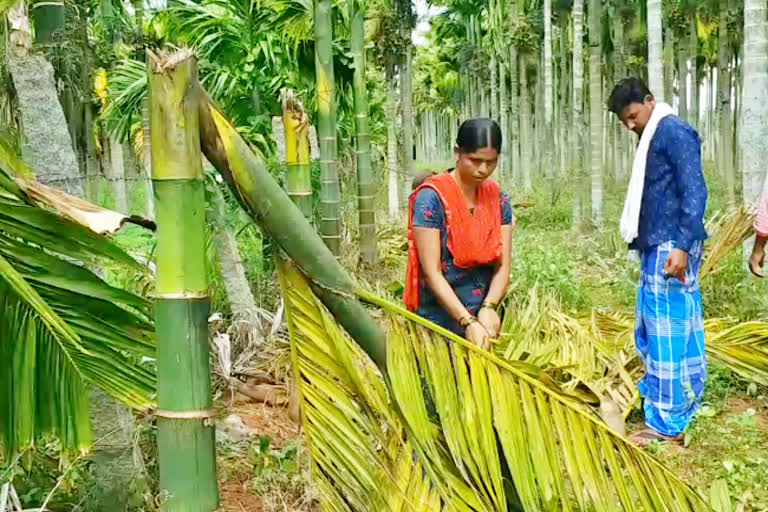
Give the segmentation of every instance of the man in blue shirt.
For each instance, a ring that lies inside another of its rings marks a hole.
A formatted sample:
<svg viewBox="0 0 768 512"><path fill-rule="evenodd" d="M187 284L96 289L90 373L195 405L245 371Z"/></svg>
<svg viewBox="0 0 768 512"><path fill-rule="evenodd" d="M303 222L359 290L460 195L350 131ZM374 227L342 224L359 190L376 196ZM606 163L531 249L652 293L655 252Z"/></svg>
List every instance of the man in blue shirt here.
<svg viewBox="0 0 768 512"><path fill-rule="evenodd" d="M645 445L654 440L678 440L698 409L706 378L703 318L698 278L703 242L707 237L703 220L707 198L707 190L701 166L700 139L695 130L681 119L671 113L670 106L655 101L650 91L639 78L625 78L616 85L608 102L608 109L617 115L623 124L641 137L633 169L634 190L631 184L628 195L641 193L638 216L627 215L636 234L629 247L639 252L642 261L636 313L636 346L647 372L638 385L643 401L647 429L632 436L638 444ZM625 219L623 215L621 231L625 232Z"/></svg>

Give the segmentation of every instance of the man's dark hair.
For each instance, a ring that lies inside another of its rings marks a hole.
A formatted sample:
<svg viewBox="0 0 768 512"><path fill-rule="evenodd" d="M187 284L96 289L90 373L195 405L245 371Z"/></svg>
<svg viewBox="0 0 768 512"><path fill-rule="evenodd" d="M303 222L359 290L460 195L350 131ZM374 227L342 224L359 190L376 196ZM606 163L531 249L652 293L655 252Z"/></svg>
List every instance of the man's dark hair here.
<svg viewBox="0 0 768 512"><path fill-rule="evenodd" d="M628 77L622 79L617 83L612 92L607 103L609 111L619 116L625 107L633 103L643 103L646 97L652 94L646 85L640 78L634 77Z"/></svg>
<svg viewBox="0 0 768 512"><path fill-rule="evenodd" d="M502 135L500 127L495 121L485 118L465 120L459 128L456 141L456 145L460 152L465 153L472 153L481 148L490 147L500 153L502 145Z"/></svg>

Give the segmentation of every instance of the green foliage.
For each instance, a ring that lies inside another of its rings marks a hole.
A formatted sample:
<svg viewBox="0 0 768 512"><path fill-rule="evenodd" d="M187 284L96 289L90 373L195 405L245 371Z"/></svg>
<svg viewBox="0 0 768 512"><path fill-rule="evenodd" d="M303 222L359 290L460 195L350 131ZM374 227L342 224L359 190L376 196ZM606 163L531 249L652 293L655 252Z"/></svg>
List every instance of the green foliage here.
<svg viewBox="0 0 768 512"><path fill-rule="evenodd" d="M88 414L89 405L86 389L96 385L115 398L139 410L152 407L155 388L154 372L141 363L141 358L154 358L155 346L151 304L143 298L106 283L90 269L97 268L120 269L131 272L142 272L142 267L110 240L31 200L26 191L27 184L13 179L32 172L8 147L0 145L0 296L0 439L0 449L12 454L31 446L43 434L55 434L67 452L87 451L92 440Z"/></svg>
<svg viewBox="0 0 768 512"><path fill-rule="evenodd" d="M306 484L306 475L300 472L301 461L299 455L300 445L296 440L287 444L281 449L277 450L272 448L270 438L266 436L260 436L259 440L251 444L249 451L249 459L253 467L254 477L252 485L257 492L262 493L276 487L289 490Z"/></svg>
<svg viewBox="0 0 768 512"><path fill-rule="evenodd" d="M727 486L733 504L742 506L737 510L761 510L761 504L766 503L768 496L764 483L768 477L768 460L764 455L768 449L768 420L764 388L757 391L757 398L749 398L747 386L741 379L736 379L724 366L710 365L702 412L686 431L687 449L671 451L671 455L665 457L673 468L686 475L691 483L706 488L709 482L723 480Z"/></svg>

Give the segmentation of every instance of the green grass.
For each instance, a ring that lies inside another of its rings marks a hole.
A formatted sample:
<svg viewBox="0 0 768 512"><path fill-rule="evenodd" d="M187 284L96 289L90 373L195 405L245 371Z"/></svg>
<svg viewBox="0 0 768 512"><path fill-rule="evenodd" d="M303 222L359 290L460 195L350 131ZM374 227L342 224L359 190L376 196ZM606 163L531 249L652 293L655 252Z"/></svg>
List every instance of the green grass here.
<svg viewBox="0 0 768 512"><path fill-rule="evenodd" d="M768 459L768 400L765 391L749 385L731 374L727 369L714 364L709 367L710 372L704 397L702 412L689 427L685 433L686 447L656 444L648 449L658 457L686 481L706 494L714 481L722 479L726 482L733 504L743 505L743 511L768 511ZM631 427L642 428L641 418L635 415Z"/></svg>

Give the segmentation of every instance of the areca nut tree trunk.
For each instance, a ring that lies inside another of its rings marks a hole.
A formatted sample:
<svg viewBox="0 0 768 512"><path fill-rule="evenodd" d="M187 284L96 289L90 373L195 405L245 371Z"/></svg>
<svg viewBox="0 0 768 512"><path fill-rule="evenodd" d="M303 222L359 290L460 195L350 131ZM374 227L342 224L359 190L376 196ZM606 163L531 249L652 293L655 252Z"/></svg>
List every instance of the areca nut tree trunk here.
<svg viewBox="0 0 768 512"><path fill-rule="evenodd" d="M285 139L285 151L287 171L286 178L286 191L289 196L307 218L311 220L313 213L313 206L311 176L311 154L309 138L309 119L301 103L292 90L285 90L283 94L283 124Z"/></svg>
<svg viewBox="0 0 768 512"><path fill-rule="evenodd" d="M520 103L520 138L521 156L520 161L522 176L522 185L526 190L530 190L532 186L532 167L534 163L532 156L532 145L530 141L532 131L531 128L531 110L528 77L528 52L525 50L519 54L520 66L520 95L519 99Z"/></svg>
<svg viewBox="0 0 768 512"><path fill-rule="evenodd" d="M161 491L169 495L162 508L163 512L210 512L217 509L219 501L216 474L214 422L215 412L212 408L209 362L208 319L210 310L205 251L205 205L198 109L199 96L195 92L197 61L189 50L171 54L150 54L150 111L152 143L152 174L155 196L157 227L156 325L158 342L158 408L157 412L159 481Z"/></svg>
<svg viewBox="0 0 768 512"><path fill-rule="evenodd" d="M413 175L413 118L412 75L412 50L410 42L410 38L407 38L409 42L406 47L405 52L400 70L400 98L402 130L402 155L401 159L404 178L404 189L400 198L401 202L401 209L406 210L408 206L408 200L411 183L410 179ZM409 5L411 0L406 0ZM408 30L410 35L410 27Z"/></svg>
<svg viewBox="0 0 768 512"><path fill-rule="evenodd" d="M687 49L686 45L682 44L682 36L678 34L678 39L677 52L678 60L677 64L678 68L678 88L679 104L678 115L689 122L688 107L687 74Z"/></svg>
<svg viewBox="0 0 768 512"><path fill-rule="evenodd" d="M571 130L573 153L572 165L576 190L574 202L573 223L575 227L579 227L585 220L587 208L586 186L584 172L584 144L583 135L585 126L583 116L584 94L584 66L583 43L584 9L584 0L574 0L573 9L574 38L573 53L573 129Z"/></svg>
<svg viewBox="0 0 768 512"><path fill-rule="evenodd" d="M663 58L662 6L662 0L647 0L648 61L649 88L657 101L670 101L672 98L665 98L664 87Z"/></svg>
<svg viewBox="0 0 768 512"><path fill-rule="evenodd" d="M512 160L511 156L512 152L512 134L509 130L509 104L506 71L506 63L503 62L503 59L499 59L499 83L500 87L499 96L500 110L497 115L499 123L503 130L507 130L506 136L507 144L502 146L502 167L501 169L503 178L509 179L511 175L511 166Z"/></svg>
<svg viewBox="0 0 768 512"><path fill-rule="evenodd" d="M768 146L765 142L768 138L768 63L768 8L763 0L745 0L744 7L743 89L742 96L741 122L739 140L743 178L743 200L750 207L756 204L763 186L768 165Z"/></svg>
<svg viewBox="0 0 768 512"><path fill-rule="evenodd" d="M495 52L492 43L489 46L488 51L490 54L489 64L490 76L490 117L495 120L499 119L498 88L498 78L497 73L498 71L496 61Z"/></svg>
<svg viewBox="0 0 768 512"><path fill-rule="evenodd" d="M695 129L699 129L699 112L700 108L699 101L699 94L698 65L697 61L698 53L698 41L696 4L691 7L689 26L689 49L691 84L691 92L690 123Z"/></svg>
<svg viewBox="0 0 768 512"><path fill-rule="evenodd" d="M591 162L591 203L592 219L595 225L600 226L603 221L603 191L602 138L603 112L602 106L601 37L601 0L589 0L589 9L588 13L589 25L589 44L590 48L589 57L590 140Z"/></svg>
<svg viewBox="0 0 768 512"><path fill-rule="evenodd" d="M729 204L736 205L736 180L733 155L733 147L731 115L731 72L730 67L731 55L729 50L728 17L729 0L719 0L718 43L718 64L717 75L718 81L717 104L719 144L717 144L718 166L725 177Z"/></svg>
<svg viewBox="0 0 768 512"><path fill-rule="evenodd" d="M256 303L248 281L233 229L228 225L226 216L227 204L218 183L214 183L211 189L211 206L207 211L208 219L213 226L216 258L223 284L234 321L252 322L256 313Z"/></svg>
<svg viewBox="0 0 768 512"><path fill-rule="evenodd" d="M664 83L663 97L667 103L672 104L674 96L673 87L675 75L675 41L674 30L666 24L663 29L663 41L662 52Z"/></svg>
<svg viewBox="0 0 768 512"><path fill-rule="evenodd" d="M397 120L396 97L396 85L394 75L394 66L388 64L387 75L387 92L385 105L387 126L387 167L389 179L388 194L388 211L391 219L397 219L399 211L399 177L397 143Z"/></svg>
<svg viewBox="0 0 768 512"><path fill-rule="evenodd" d="M354 70L353 81L356 167L357 171L357 181L360 260L363 265L375 265L377 254L377 245L375 219L375 199L376 181L371 162L371 147L368 117L369 117L365 71L366 66L365 57L365 0L349 0L351 24L351 49Z"/></svg>
<svg viewBox="0 0 768 512"><path fill-rule="evenodd" d="M623 12L619 8L618 15L613 26L614 30L613 34L614 56L613 62L614 68L614 79L617 80L625 77L625 57L624 53L625 23ZM620 122L615 121L613 125L615 144L615 164L616 178L618 182L623 182L625 170L623 163L623 157L625 149L625 134Z"/></svg>
<svg viewBox="0 0 768 512"><path fill-rule="evenodd" d="M342 232L340 187L338 173L338 152L336 132L335 85L333 58L332 0L314 0L315 67L316 85L318 105L318 134L320 150L321 187L320 192L320 235L333 254L338 256L341 250Z"/></svg>
<svg viewBox="0 0 768 512"><path fill-rule="evenodd" d="M509 61L510 83L509 100L510 102L509 115L507 126L509 134L509 157L511 161L511 169L510 176L513 181L518 181L521 176L520 153L519 107L520 105L519 99L518 66L519 60L517 44L513 41L509 46Z"/></svg>
<svg viewBox="0 0 768 512"><path fill-rule="evenodd" d="M552 47L552 11L551 0L544 0L544 28L543 69L544 106L544 131L545 141L553 141L553 110L554 106L553 93L553 70ZM554 170L553 155L555 143L544 144L544 157L543 161L544 169L544 175L549 176L554 176Z"/></svg>
<svg viewBox="0 0 768 512"><path fill-rule="evenodd" d="M560 113L560 117L558 121L558 143L560 147L560 176L564 178L568 177L568 164L571 149L567 141L567 135L570 127L569 112L568 107L570 103L568 99L569 85L569 68L568 64L569 50L569 39L570 35L569 26L569 17L563 15L563 11L560 12L563 19L560 34L560 42L559 99L557 103L557 109Z"/></svg>

